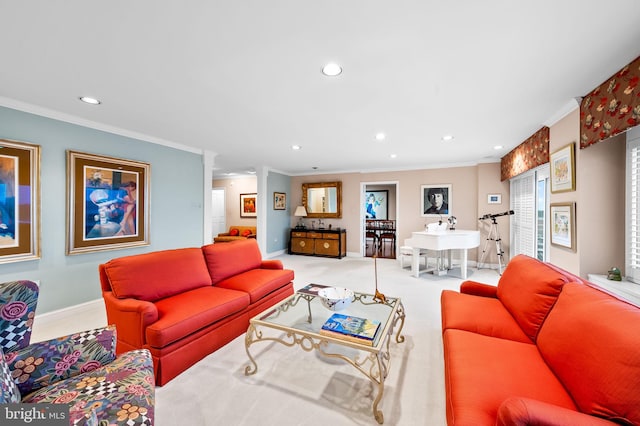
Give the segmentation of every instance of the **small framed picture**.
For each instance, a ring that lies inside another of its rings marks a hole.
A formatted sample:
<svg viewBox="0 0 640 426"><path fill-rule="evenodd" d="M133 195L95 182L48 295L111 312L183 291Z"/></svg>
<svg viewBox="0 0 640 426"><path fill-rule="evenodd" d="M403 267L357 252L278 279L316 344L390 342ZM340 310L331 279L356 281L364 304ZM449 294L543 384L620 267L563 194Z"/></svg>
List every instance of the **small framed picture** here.
<svg viewBox="0 0 640 426"><path fill-rule="evenodd" d="M286 193L274 192L274 210L285 210L286 208Z"/></svg>
<svg viewBox="0 0 640 426"><path fill-rule="evenodd" d="M574 191L576 187L575 182L575 158L574 153L575 147L575 143L570 143L551 154L550 161L551 185L551 192L554 193Z"/></svg>
<svg viewBox="0 0 640 426"><path fill-rule="evenodd" d="M487 203L490 204L500 204L502 203L501 194L488 194L487 197Z"/></svg>
<svg viewBox="0 0 640 426"><path fill-rule="evenodd" d="M240 217L251 218L257 218L257 193L248 193L246 194L240 194Z"/></svg>
<svg viewBox="0 0 640 426"><path fill-rule="evenodd" d="M555 246L566 248L576 251L576 238L575 207L575 203L571 202L572 203L555 203L550 205L550 226L551 244Z"/></svg>
<svg viewBox="0 0 640 426"><path fill-rule="evenodd" d="M452 199L452 184L436 184L434 185L421 185L421 216L425 217L432 216L451 215Z"/></svg>

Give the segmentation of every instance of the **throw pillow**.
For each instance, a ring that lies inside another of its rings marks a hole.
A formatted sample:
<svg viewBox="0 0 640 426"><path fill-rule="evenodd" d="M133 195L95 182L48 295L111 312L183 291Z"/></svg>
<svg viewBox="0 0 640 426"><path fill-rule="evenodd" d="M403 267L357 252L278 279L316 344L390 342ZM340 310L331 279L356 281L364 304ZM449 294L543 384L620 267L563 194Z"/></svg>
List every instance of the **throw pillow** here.
<svg viewBox="0 0 640 426"><path fill-rule="evenodd" d="M4 354L0 348L0 403L4 404L9 403L17 403L21 401L21 395L19 390L12 377L11 372L4 358Z"/></svg>
<svg viewBox="0 0 640 426"><path fill-rule="evenodd" d="M230 236L238 236L239 234L239 230L234 228L235 229L231 229L230 234L229 232Z"/></svg>
<svg viewBox="0 0 640 426"><path fill-rule="evenodd" d="M247 237L252 234L252 231L248 229L247 229L243 231L241 235L244 237Z"/></svg>

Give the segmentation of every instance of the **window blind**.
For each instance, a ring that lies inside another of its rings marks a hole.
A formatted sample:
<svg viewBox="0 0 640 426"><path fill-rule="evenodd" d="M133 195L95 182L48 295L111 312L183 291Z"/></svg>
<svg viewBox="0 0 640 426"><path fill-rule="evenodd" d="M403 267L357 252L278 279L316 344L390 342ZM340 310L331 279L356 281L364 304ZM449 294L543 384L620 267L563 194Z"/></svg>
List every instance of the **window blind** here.
<svg viewBox="0 0 640 426"><path fill-rule="evenodd" d="M627 138L626 197L626 249L626 266L625 271L626 279L640 284L640 129L636 128L627 133Z"/></svg>
<svg viewBox="0 0 640 426"><path fill-rule="evenodd" d="M518 254L523 254L536 258L535 248L536 226L535 222L536 218L535 191L535 170L516 176L510 180L510 208L515 211L511 218L511 229L510 256L513 257Z"/></svg>

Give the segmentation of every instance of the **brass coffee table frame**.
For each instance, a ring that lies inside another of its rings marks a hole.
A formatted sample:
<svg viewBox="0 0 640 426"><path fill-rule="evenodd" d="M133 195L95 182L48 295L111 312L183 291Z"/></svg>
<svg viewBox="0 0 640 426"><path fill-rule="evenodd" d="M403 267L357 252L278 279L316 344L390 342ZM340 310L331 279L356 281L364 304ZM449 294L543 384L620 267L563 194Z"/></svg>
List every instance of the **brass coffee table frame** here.
<svg viewBox="0 0 640 426"><path fill-rule="evenodd" d="M400 323L395 338L397 343L405 342L401 332L404 325L405 313L401 300L397 298L387 298L383 304L390 308L385 320L381 320L381 330L374 341L374 345L370 346L323 335L311 327L307 329L285 324L274 322L282 314L294 309L300 303L299 310L306 301L308 316L306 320L307 324L311 324L313 320L312 309L312 304L320 305L320 300L314 300L316 296L300 293L296 293L287 299L251 319L249 327L245 336L245 349L250 362L245 368L245 375L254 375L258 369L257 363L249 350L250 346L257 342L270 341L277 342L289 347L298 345L306 352L316 351L325 357L341 359L354 367L369 379L378 390L372 406L373 414L378 423L382 424L385 420L382 411L378 409L378 405L382 398L384 390L384 382L388 374L391 360L389 348L391 337L397 324ZM352 302L352 306L358 303L364 305L382 305L378 302L373 300L373 294L356 293ZM331 344L352 348L358 350L353 357L339 353L331 352ZM276 330L284 332L276 336L267 336L262 332L267 330ZM326 314L326 319L318 318L322 323L330 316L332 312L323 308Z"/></svg>

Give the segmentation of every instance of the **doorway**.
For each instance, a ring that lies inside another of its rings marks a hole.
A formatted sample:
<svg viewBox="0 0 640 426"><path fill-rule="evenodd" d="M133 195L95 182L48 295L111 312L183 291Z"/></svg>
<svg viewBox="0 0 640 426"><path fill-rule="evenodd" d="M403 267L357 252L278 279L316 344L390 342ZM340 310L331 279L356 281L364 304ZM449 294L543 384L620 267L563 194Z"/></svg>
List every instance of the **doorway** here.
<svg viewBox="0 0 640 426"><path fill-rule="evenodd" d="M361 252L364 257L378 257L395 259L398 245L397 236L397 216L398 182L366 182L361 184L361 233L362 237Z"/></svg>
<svg viewBox="0 0 640 426"><path fill-rule="evenodd" d="M217 236L220 233L227 232L226 227L226 216L225 193L225 188L212 188L212 214L211 212L212 220L212 236L211 241L213 241L213 237Z"/></svg>

